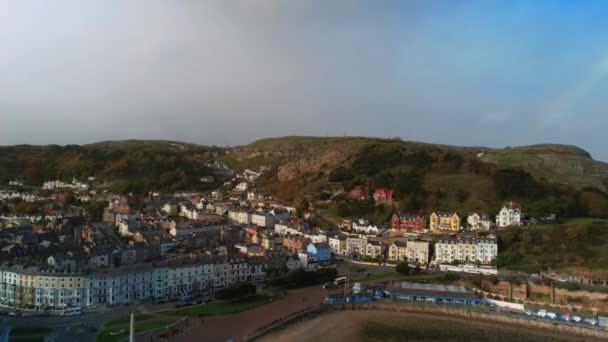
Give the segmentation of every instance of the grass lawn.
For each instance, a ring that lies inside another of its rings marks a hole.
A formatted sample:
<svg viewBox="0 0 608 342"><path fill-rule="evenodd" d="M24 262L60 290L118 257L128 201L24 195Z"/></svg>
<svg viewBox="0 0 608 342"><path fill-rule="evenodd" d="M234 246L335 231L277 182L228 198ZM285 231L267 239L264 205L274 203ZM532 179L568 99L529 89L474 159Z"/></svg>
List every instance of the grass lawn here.
<svg viewBox="0 0 608 342"><path fill-rule="evenodd" d="M229 300L223 300L211 302L206 304L202 304L180 309L167 311L163 312L163 314L175 316L189 316L193 317L208 316L214 316L231 314L249 310L268 303L273 299L270 297L257 295L250 298L235 301Z"/></svg>
<svg viewBox="0 0 608 342"><path fill-rule="evenodd" d="M124 325L124 324L128 325L130 322L130 316L119 318L118 318L110 320L106 322L105 321L105 326L111 327L119 325ZM135 322L148 320L152 319L156 316L149 314L136 314L135 317Z"/></svg>
<svg viewBox="0 0 608 342"><path fill-rule="evenodd" d="M358 280L363 282L372 281L376 281L384 279L389 277L400 276L402 275L400 274L395 271L386 271L388 272L384 272L373 274L372 274L364 278Z"/></svg>
<svg viewBox="0 0 608 342"><path fill-rule="evenodd" d="M177 321L182 317L218 316L241 312L269 303L273 298L268 296L257 295L250 298L235 301L227 300L218 301L202 304L180 309L163 311L153 314L139 314L135 316L135 329L137 333L160 328L167 326ZM96 342L114 342L128 335L130 317L122 317L106 321L97 337ZM123 328L125 332L120 332Z"/></svg>

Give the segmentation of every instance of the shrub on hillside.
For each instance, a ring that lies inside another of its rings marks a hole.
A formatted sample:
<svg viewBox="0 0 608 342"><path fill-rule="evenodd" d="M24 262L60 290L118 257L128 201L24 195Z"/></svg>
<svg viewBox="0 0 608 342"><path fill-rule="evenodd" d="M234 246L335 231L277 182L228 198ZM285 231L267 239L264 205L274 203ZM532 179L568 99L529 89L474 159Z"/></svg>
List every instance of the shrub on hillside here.
<svg viewBox="0 0 608 342"><path fill-rule="evenodd" d="M280 277L271 280L270 285L285 288L294 288L310 286L333 281L336 277L337 273L336 269L330 268L326 268L313 271L309 271L301 269L292 271Z"/></svg>

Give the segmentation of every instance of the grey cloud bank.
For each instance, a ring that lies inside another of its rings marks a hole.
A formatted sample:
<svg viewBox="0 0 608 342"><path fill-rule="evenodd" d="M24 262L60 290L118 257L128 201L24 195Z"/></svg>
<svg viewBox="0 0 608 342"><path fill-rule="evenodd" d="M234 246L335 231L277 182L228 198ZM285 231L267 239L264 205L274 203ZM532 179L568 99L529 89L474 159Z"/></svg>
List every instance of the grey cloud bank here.
<svg viewBox="0 0 608 342"><path fill-rule="evenodd" d="M316 135L364 135L463 145L501 146L550 142L580 145L599 159L608 160L603 137L608 120L604 113L608 51L603 38L607 24L591 16L596 9L573 9L542 2L509 2L510 6L484 2L436 1L429 2L307 1L113 1L20 1L0 0L0 144L86 143L102 140L134 138L174 139L206 144L242 144L261 137L297 134Z"/></svg>

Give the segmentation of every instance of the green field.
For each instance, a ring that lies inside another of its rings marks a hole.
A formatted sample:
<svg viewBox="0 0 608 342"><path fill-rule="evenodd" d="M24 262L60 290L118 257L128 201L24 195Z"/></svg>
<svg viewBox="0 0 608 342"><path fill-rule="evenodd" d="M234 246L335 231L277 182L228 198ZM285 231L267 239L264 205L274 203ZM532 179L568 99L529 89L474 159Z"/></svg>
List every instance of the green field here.
<svg viewBox="0 0 608 342"><path fill-rule="evenodd" d="M191 317L210 316L214 316L231 314L249 310L268 303L272 301L272 298L265 296L257 295L250 298L239 300L226 300L216 301L205 304L197 305L185 308L161 312L164 314L174 316L186 316Z"/></svg>

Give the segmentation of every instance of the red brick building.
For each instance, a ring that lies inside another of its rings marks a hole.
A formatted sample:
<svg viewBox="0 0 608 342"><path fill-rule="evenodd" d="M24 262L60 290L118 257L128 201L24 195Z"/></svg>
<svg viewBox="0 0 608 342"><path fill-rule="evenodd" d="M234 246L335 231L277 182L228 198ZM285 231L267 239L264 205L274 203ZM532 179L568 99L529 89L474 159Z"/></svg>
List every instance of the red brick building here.
<svg viewBox="0 0 608 342"><path fill-rule="evenodd" d="M374 192L373 196L376 203L391 204L393 203L394 194L394 190L390 189L383 188L379 188L374 191Z"/></svg>
<svg viewBox="0 0 608 342"><path fill-rule="evenodd" d="M368 185L355 185L351 191L350 194L351 197L357 199L362 200L366 200L370 198L370 190Z"/></svg>
<svg viewBox="0 0 608 342"><path fill-rule="evenodd" d="M417 233L421 233L425 230L426 226L426 219L420 215L416 215L397 213L391 219L391 231L396 234L400 235L406 232Z"/></svg>

